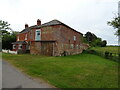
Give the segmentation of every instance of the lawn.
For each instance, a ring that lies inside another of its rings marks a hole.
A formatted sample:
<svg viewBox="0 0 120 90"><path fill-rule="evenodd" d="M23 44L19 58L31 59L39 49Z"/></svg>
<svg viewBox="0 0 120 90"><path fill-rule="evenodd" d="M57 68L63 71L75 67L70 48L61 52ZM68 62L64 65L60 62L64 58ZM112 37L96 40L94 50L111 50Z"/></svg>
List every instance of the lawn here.
<svg viewBox="0 0 120 90"><path fill-rule="evenodd" d="M103 52L107 51L111 53L118 53L118 48L120 51L120 47L116 46L107 46L105 47L92 47L91 49L95 50L96 51Z"/></svg>
<svg viewBox="0 0 120 90"><path fill-rule="evenodd" d="M3 59L6 60L29 75L36 78L41 78L45 80L47 82L59 88L117 88L118 86L118 63L116 62L111 61L95 55L89 54L85 54L85 53L78 55L69 56L61 57L49 57L37 55L21 54L17 55L7 54L3 53Z"/></svg>

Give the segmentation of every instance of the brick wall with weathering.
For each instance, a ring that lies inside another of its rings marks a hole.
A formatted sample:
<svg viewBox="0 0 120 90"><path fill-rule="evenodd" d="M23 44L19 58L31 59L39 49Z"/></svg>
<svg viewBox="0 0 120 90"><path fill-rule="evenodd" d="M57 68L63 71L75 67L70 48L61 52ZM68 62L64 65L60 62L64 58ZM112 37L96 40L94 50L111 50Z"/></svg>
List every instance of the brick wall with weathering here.
<svg viewBox="0 0 120 90"><path fill-rule="evenodd" d="M30 47L30 53L33 54L41 54L41 42L38 42L32 41Z"/></svg>
<svg viewBox="0 0 120 90"><path fill-rule="evenodd" d="M55 25L51 26L48 26L40 28L41 30L41 40L46 41L50 41L52 40L56 42L52 45L54 45L54 56L61 56L65 51L67 55L70 55L82 53L83 49L84 46L81 46L82 42L82 34L78 32L73 30L70 28L63 25ZM41 51L40 51L42 47L41 46L40 48L41 44L40 42L31 42L31 55L32 53L39 54L40 54ZM35 37L35 30L30 31L33 32L34 32L32 37Z"/></svg>
<svg viewBox="0 0 120 90"><path fill-rule="evenodd" d="M30 46L30 53L33 54L40 54L42 53L41 48L42 48L41 46L41 42L35 41L35 34L36 30L40 29L41 31L41 40L44 41L54 41L56 42L52 43L53 47L53 56L60 56L64 54L62 53L66 52L67 55L70 55L82 53L83 49L89 48L88 47L88 46L84 44L82 44L82 38L83 38L82 34L76 31L71 28L67 27L69 26L61 25L54 25L50 26L47 26L36 29L32 29L28 32L24 33L21 33L17 35L17 41L31 41Z"/></svg>
<svg viewBox="0 0 120 90"><path fill-rule="evenodd" d="M31 31L23 33L20 33L16 36L17 38L16 42L17 41L34 41L35 39L35 30L37 29L32 29Z"/></svg>
<svg viewBox="0 0 120 90"><path fill-rule="evenodd" d="M76 31L75 31L72 29L66 26L62 25L61 24L59 29L60 31L58 35L60 37L57 37L58 41L58 48L59 52L58 50L59 54L65 53L63 52L65 51L67 55L69 55L78 54L82 52L82 48L81 50L80 45L82 42L82 34Z"/></svg>

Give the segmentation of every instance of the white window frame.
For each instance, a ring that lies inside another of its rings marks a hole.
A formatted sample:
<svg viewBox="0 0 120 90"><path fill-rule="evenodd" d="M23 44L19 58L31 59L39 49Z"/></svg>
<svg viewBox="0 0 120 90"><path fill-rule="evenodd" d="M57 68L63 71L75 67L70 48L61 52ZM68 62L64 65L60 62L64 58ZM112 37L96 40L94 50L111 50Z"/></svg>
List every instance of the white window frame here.
<svg viewBox="0 0 120 90"><path fill-rule="evenodd" d="M72 45L71 43L71 49L75 48L74 47L73 43Z"/></svg>
<svg viewBox="0 0 120 90"><path fill-rule="evenodd" d="M35 40L37 41L36 37L37 33L36 32L39 31L40 31L40 41L41 39L41 29L38 29L35 31Z"/></svg>
<svg viewBox="0 0 120 90"><path fill-rule="evenodd" d="M76 36L73 36L73 40L76 41Z"/></svg>
<svg viewBox="0 0 120 90"><path fill-rule="evenodd" d="M25 40L27 40L27 33L25 36Z"/></svg>
<svg viewBox="0 0 120 90"><path fill-rule="evenodd" d="M13 49L16 49L16 45L13 45Z"/></svg>
<svg viewBox="0 0 120 90"><path fill-rule="evenodd" d="M19 37L18 35L17 41L19 41Z"/></svg>
<svg viewBox="0 0 120 90"><path fill-rule="evenodd" d="M18 49L23 49L21 48L22 44L21 44L20 43Z"/></svg>
<svg viewBox="0 0 120 90"><path fill-rule="evenodd" d="M76 45L76 49L79 49L79 45Z"/></svg>

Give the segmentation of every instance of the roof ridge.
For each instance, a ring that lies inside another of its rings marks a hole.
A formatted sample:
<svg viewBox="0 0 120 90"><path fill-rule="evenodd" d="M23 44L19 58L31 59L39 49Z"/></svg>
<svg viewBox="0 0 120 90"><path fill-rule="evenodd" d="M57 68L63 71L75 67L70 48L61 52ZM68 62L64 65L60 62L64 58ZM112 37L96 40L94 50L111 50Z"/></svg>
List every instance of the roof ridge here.
<svg viewBox="0 0 120 90"><path fill-rule="evenodd" d="M63 25L67 26L67 27L72 29L73 30L82 34L81 32L77 31L69 26L60 21L56 19L54 19L50 21L42 24L38 26L39 25L34 25L24 29L19 33L24 33L30 31L32 29L37 28L35 29L47 26L58 25L62 24Z"/></svg>

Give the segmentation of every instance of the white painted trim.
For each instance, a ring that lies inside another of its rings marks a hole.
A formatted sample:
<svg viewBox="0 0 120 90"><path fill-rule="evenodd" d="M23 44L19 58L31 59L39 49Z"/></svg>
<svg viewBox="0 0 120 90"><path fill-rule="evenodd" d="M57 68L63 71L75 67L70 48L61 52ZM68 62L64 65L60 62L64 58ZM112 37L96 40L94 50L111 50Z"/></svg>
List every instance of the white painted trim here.
<svg viewBox="0 0 120 90"><path fill-rule="evenodd" d="M37 29L35 32L35 42L36 40L37 42L36 37L37 33L36 32L39 31L40 31L40 41L41 39L41 29Z"/></svg>
<svg viewBox="0 0 120 90"><path fill-rule="evenodd" d="M28 36L28 35L26 33L25 38L26 41Z"/></svg>

